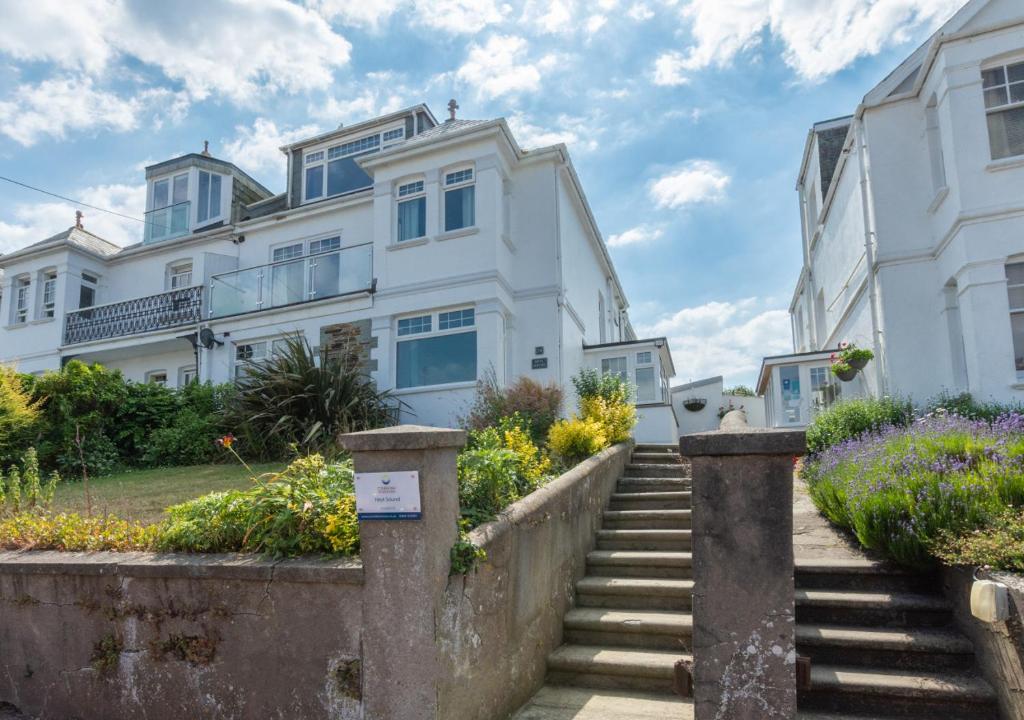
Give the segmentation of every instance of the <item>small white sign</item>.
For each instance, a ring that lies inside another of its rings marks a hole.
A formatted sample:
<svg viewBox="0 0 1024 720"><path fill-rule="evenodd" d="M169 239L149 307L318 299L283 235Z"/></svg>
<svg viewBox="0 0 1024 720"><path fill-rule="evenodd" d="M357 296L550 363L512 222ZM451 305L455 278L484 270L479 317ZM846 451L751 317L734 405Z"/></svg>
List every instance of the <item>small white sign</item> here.
<svg viewBox="0 0 1024 720"><path fill-rule="evenodd" d="M394 472L355 473L355 488L358 520L421 519L421 508L418 471L398 471Z"/></svg>

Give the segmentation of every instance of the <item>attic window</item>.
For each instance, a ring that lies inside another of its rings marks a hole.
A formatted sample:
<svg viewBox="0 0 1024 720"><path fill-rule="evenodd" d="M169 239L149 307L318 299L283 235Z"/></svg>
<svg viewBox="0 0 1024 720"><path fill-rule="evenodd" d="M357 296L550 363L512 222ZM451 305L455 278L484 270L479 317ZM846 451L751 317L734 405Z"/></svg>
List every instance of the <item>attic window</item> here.
<svg viewBox="0 0 1024 720"><path fill-rule="evenodd" d="M376 133L355 140L321 150L306 153L304 157L305 172L303 198L307 201L339 195L367 187L372 184L368 176L355 162L356 156L380 150L382 134Z"/></svg>
<svg viewBox="0 0 1024 720"><path fill-rule="evenodd" d="M1012 64L982 70L982 81L990 144L991 156L993 160L1024 154L1024 61Z"/></svg>

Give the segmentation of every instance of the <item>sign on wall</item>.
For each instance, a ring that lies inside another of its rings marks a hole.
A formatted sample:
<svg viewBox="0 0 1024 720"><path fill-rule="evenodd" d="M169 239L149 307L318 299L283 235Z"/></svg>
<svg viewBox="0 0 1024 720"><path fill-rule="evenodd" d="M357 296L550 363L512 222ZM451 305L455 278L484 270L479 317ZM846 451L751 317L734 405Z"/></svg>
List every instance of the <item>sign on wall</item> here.
<svg viewBox="0 0 1024 720"><path fill-rule="evenodd" d="M389 472L355 473L355 489L358 520L409 520L421 518L421 509L418 471L397 471Z"/></svg>

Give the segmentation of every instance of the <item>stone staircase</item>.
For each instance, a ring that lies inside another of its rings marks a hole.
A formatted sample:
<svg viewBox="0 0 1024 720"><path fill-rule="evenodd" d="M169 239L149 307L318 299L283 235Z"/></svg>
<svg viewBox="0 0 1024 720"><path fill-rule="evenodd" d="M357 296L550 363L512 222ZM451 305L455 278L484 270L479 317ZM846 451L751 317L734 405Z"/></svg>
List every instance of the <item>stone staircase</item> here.
<svg viewBox="0 0 1024 720"><path fill-rule="evenodd" d="M689 468L673 446L637 445L605 513L595 549L587 557L587 575L576 584L576 604L564 618L564 644L549 655L547 685L514 716L517 720L595 720L606 718L646 720L693 717L688 703L672 693L675 661L689 656L692 633L691 525Z"/></svg>
<svg viewBox="0 0 1024 720"><path fill-rule="evenodd" d="M976 673L973 647L967 638L956 629L949 604L939 592L937 579L863 559L827 558L796 561L796 637L798 653L811 658L811 689L797 694L802 719L806 711L843 713L843 717L885 720L896 718L959 720L974 719L995 720L1000 717L992 688Z"/></svg>

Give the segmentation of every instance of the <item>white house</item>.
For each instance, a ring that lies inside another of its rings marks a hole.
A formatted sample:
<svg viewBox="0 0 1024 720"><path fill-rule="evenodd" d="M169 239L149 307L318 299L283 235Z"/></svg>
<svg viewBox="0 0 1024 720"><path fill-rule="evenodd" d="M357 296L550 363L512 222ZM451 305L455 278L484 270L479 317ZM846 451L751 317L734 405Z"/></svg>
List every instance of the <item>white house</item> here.
<svg viewBox="0 0 1024 720"><path fill-rule="evenodd" d="M765 415L765 397L738 395L726 391L723 376L715 376L671 387L672 405L677 419L680 436L691 433L718 430L722 415L731 410L743 410L746 416L748 425L752 427L764 427L766 422Z"/></svg>
<svg viewBox="0 0 1024 720"><path fill-rule="evenodd" d="M247 363L267 356L284 335L300 332L312 345L338 352L355 349L379 387L389 389L409 406L402 420L449 426L469 407L477 380L491 368L501 382L523 375L569 387L569 377L591 362L588 347L629 341L631 351L650 352L656 387L667 383L664 340L638 341L630 325L625 295L564 144L526 151L519 147L505 121L436 120L424 104L284 146L288 169L286 191L275 195L236 166L200 152L147 167L146 226L139 243L121 249L78 226L0 258L4 282L0 313L0 360L34 373L55 369L72 357L121 369L129 379L179 386L193 379L224 383ZM644 417L672 412L667 398L657 392L641 403ZM627 370L646 388L649 370L636 366Z"/></svg>
<svg viewBox="0 0 1024 720"><path fill-rule="evenodd" d="M866 95L851 116L817 123L809 131L798 178L804 262L790 306L795 356L767 359L760 383L769 396L769 423L775 425L805 424L814 410L808 395L816 393L824 405L837 395L900 393L921 401L942 391L968 391L980 399L1024 400L1024 4L1019 0L971 0L926 42ZM827 392L815 386L838 381L812 369L828 365L827 355L815 355L846 340L873 350L876 357L854 382Z"/></svg>

